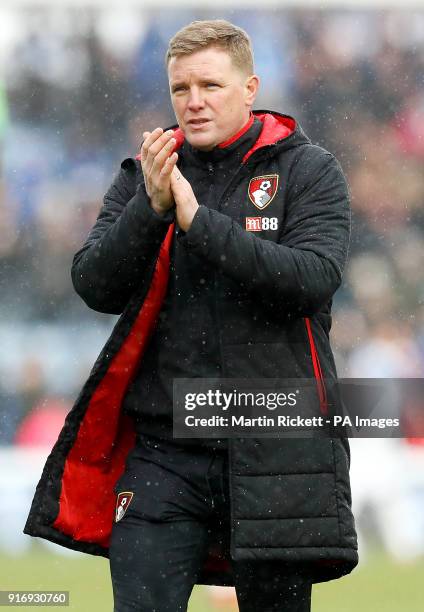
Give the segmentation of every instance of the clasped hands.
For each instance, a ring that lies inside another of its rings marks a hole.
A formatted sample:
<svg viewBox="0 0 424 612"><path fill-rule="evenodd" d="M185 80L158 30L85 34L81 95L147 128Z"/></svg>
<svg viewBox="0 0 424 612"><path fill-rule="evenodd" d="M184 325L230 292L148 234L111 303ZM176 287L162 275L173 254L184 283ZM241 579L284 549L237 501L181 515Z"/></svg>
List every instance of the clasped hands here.
<svg viewBox="0 0 424 612"><path fill-rule="evenodd" d="M160 128L156 128L153 132L143 132L144 141L141 147L141 164L144 176L146 189L152 209L158 214L162 216L175 204L177 221L180 228L187 232L191 225L194 216L199 206L190 184L181 173L176 164L178 160L178 154L173 152L176 142L171 129L165 132Z"/></svg>

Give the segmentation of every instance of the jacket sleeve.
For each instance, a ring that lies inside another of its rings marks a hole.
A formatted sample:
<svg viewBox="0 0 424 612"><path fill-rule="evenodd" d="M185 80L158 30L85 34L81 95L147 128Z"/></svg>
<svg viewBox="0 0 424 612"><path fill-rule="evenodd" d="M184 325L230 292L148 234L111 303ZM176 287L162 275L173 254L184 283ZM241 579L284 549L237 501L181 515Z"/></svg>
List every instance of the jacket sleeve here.
<svg viewBox="0 0 424 612"><path fill-rule="evenodd" d="M341 282L343 269L346 261L350 234L350 211L348 187L342 171L334 156L319 147L310 145L292 171L286 199L286 212L280 237L278 242L267 240L245 230L229 217L217 211L200 206L187 233L179 237L189 250L209 261L218 269L237 282L249 292L254 292L272 304L279 304L302 315L309 315L319 311L332 297Z"/></svg>
<svg viewBox="0 0 424 612"><path fill-rule="evenodd" d="M104 198L104 202L97 219L83 246L74 256L71 272L72 280L75 290L90 308L104 313L121 314L134 291L140 283L146 269L154 264L161 244L174 217L173 210L161 217L152 210L143 182L136 190L136 167L134 162L123 165Z"/></svg>

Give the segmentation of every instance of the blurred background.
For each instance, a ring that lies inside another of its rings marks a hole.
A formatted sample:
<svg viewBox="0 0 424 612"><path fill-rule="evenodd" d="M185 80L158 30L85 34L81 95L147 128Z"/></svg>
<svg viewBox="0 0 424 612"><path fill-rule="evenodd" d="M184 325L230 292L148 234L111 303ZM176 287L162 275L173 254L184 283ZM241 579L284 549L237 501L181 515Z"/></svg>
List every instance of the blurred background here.
<svg viewBox="0 0 424 612"><path fill-rule="evenodd" d="M173 125L163 58L169 38L182 26L195 19L226 18L249 31L255 50L256 70L263 82L255 109L273 109L296 117L312 140L336 154L351 186L353 214L351 248L344 283L335 296L332 341L340 377L423 377L424 361L424 3L403 1L402 8L393 8L393 2L261 2L259 10L251 1L230 3L234 9L210 10L205 2L150 2L2 0L0 12L0 589L71 589L71 610L111 610L112 604L107 561L70 552L23 535L22 529L46 455L117 318L89 310L73 291L70 276L71 261L95 221L104 195L123 158L137 154L143 130ZM420 581L424 567L424 443L418 438L406 440L352 440L352 490L360 540L361 567L349 578L315 588L315 611L421 611ZM190 611L236 610L231 589L214 590L198 587L193 595Z"/></svg>

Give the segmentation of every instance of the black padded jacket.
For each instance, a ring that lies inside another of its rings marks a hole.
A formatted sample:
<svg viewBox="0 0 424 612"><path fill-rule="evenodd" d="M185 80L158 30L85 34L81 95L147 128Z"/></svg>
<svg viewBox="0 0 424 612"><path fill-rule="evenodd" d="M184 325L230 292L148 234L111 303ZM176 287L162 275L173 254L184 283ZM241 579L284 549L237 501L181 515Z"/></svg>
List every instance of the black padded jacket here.
<svg viewBox="0 0 424 612"><path fill-rule="evenodd" d="M219 210L201 204L187 233L176 236L173 211L160 218L149 205L137 159L126 159L106 196L96 223L82 249L75 256L72 270L73 286L90 307L102 312L122 314L97 360L46 463L24 531L85 552L107 556L115 503L114 487L124 468L126 457L135 440L133 419L122 411L123 401L160 315L169 276L171 245L177 239L178 248L203 260L214 270L222 375L229 378L311 378L316 380L317 412L339 411L337 396L331 396L325 382L337 379L329 338L332 296L341 282L348 249L350 226L349 193L340 165L331 154L310 142L294 119L271 111L256 111L254 116L262 122L262 130L220 198ZM336 578L353 570L358 560L349 481L349 450L347 441L339 438L245 438L229 439L229 466L232 532L230 553L234 559L271 559L306 563L315 582ZM230 566L208 556L200 583L233 584ZM179 165L185 173L183 154ZM184 138L177 132L179 146Z"/></svg>

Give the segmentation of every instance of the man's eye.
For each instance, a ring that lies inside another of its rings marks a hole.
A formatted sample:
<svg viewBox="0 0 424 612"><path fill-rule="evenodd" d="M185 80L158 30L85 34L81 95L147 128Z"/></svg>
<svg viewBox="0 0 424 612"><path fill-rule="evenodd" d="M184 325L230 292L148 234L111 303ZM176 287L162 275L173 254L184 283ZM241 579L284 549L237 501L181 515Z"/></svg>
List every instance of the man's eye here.
<svg viewBox="0 0 424 612"><path fill-rule="evenodd" d="M209 88L214 87L218 87L220 86L216 83L214 83L210 82L212 83L207 83L207 87Z"/></svg>
<svg viewBox="0 0 424 612"><path fill-rule="evenodd" d="M185 90L184 86L179 86L172 89L173 93L177 93Z"/></svg>

